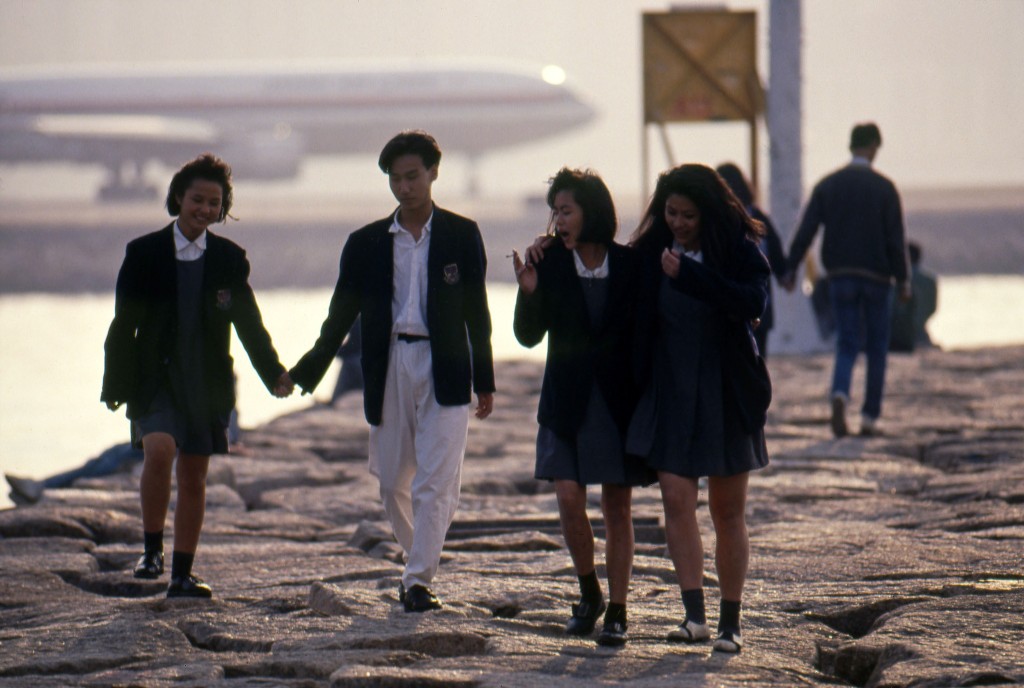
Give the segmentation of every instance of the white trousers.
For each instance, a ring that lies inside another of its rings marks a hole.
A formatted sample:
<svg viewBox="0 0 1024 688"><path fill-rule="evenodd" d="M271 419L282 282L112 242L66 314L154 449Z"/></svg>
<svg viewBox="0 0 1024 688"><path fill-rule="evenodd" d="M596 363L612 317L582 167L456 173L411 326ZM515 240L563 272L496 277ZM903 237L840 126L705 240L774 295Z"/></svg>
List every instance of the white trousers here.
<svg viewBox="0 0 1024 688"><path fill-rule="evenodd" d="M429 341L407 342L393 340L390 349L381 424L370 428L369 471L379 479L381 498L396 539L405 552L406 564L402 579L406 588L419 584L429 586L436 573L446 535L458 505L462 468L468 433L469 405L440 406L435 398L432 371L432 361Z"/></svg>

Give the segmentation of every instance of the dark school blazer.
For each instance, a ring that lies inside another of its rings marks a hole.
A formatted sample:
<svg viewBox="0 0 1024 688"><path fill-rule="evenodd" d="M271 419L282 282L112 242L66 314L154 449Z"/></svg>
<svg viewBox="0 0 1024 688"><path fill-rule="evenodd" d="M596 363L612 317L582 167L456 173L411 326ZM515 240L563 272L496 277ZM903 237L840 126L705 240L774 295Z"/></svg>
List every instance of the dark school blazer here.
<svg viewBox="0 0 1024 688"><path fill-rule="evenodd" d="M730 264L722 266L682 258L678 277L671 282L672 287L712 306L716 312L708 325L714 329L713 335L719 343L723 381L723 401L725 414L741 418L763 417L764 409L754 407L755 399L746 399L740 391L744 386L732 376L750 370L753 341L748 323L762 315L768 296L768 283L771 273L768 261L754 241L744 238L736 245ZM658 295L662 278L661 251L672 243L670 236L663 245L657 246L651 240L641 250L643 284L637 310L637 338L634 365L639 385L647 385L653 364L655 339L658 334Z"/></svg>
<svg viewBox="0 0 1024 688"><path fill-rule="evenodd" d="M439 404L449 406L469 404L472 394L493 393L495 389L491 342L491 323L485 287L486 259L481 235L476 222L434 206L427 265L427 327L429 332L435 397ZM316 343L290 371L291 379L307 392L316 388L332 361L357 315L361 315L361 364L364 377L364 413L370 425L380 425L392 330L393 256L392 214L356 231L349 236L341 254L339 275L327 315Z"/></svg>
<svg viewBox="0 0 1024 688"><path fill-rule="evenodd" d="M538 289L528 297L520 291L517 297L514 320L514 332L520 343L532 348L548 334L548 350L537 417L539 423L572 443L583 422L589 398L595 379L621 432L624 437L639 395L630 366L634 327L635 302L640 278L639 254L627 247L612 243L608 254L609 274L608 296L600 329L593 329L572 252L556 241L545 252L543 260L537 265Z"/></svg>
<svg viewBox="0 0 1024 688"><path fill-rule="evenodd" d="M177 272L173 224L129 242L117 280L115 296L115 314L105 341L105 363L101 401L127 403L127 416L132 419L143 415L162 386L167 386L168 372L177 338ZM203 339L203 362L210 413L227 415L235 405L233 361L230 351L230 330L233 325L255 369L268 389L272 390L284 368L265 328L248 279L250 267L243 249L231 241L208 231L203 274L201 331Z"/></svg>

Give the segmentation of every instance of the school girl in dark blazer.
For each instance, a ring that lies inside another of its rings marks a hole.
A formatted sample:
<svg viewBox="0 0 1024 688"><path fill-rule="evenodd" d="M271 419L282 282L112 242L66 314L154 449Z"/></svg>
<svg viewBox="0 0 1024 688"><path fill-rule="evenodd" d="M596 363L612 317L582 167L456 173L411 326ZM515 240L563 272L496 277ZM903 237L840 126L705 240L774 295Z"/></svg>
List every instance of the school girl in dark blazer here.
<svg viewBox="0 0 1024 688"><path fill-rule="evenodd" d="M557 239L545 248L541 261L524 265L517 253L513 258L519 287L513 331L524 346L535 347L547 334L548 352L539 405L536 478L555 481L563 534L580 581L581 597L565 630L572 635L590 635L605 604L594 566L593 530L586 513L586 485L602 484L602 509L607 530L607 566L611 600L598 643L618 646L626 643L626 602L634 546L631 513L631 487L653 483L653 475L640 460L624 455L623 442L637 396L629 362L631 358L634 304L639 278L639 263L632 249L613 243L617 225L612 199L602 180L594 172L565 169L552 178L547 198Z"/></svg>
<svg viewBox="0 0 1024 688"><path fill-rule="evenodd" d="M261 379L276 396L287 396L292 389L266 329L248 281L249 267L243 248L206 230L209 224L224 220L233 200L229 166L207 153L183 166L172 178L166 204L175 221L163 229L131 241L117 279L114 317L105 342L105 366L101 398L112 411L125 403L133 437L145 451L140 490L146 550L133 571L137 578L158 578L163 572L163 531L171 493L171 472L176 454L178 496L175 511L174 547L168 597L211 597L211 588L190 572L205 513L205 482L210 454L227 452L227 422L235 403L230 334L232 324Z"/></svg>
<svg viewBox="0 0 1024 688"><path fill-rule="evenodd" d="M669 635L669 641L697 642L709 638L702 587L703 548L696 516L699 478L708 477L709 506L716 535L716 562L722 598L715 650L737 653L742 645L738 613L750 553L744 514L749 471L765 466L768 461L763 432L764 408L758 408L761 400L746 395L738 377L756 357L749 323L761 316L767 296L769 264L755 243L764 230L752 220L718 174L704 165L688 164L661 174L653 197L632 241L644 261L645 282L638 308L639 372L645 388L628 432L627 451L641 455L658 474L664 503L667 543L681 586L686 617Z"/></svg>

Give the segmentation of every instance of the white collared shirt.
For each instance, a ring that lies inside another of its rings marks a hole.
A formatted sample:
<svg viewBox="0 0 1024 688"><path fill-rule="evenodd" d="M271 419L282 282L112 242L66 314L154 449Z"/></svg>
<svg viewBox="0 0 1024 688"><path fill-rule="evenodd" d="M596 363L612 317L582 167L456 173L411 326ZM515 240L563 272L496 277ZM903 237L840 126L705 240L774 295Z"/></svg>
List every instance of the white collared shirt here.
<svg viewBox="0 0 1024 688"><path fill-rule="evenodd" d="M868 159L860 156L853 156L851 160L850 165L871 167L872 162Z"/></svg>
<svg viewBox="0 0 1024 688"><path fill-rule="evenodd" d="M608 252L606 251L603 261L599 266L592 270L586 267L575 248L573 254L577 275L584 278L603 279L607 278L609 274L608 261Z"/></svg>
<svg viewBox="0 0 1024 688"><path fill-rule="evenodd" d="M174 237L176 253L176 259L180 261L187 262L197 260L202 257L206 249L207 239L207 232L205 229L200 236L193 242L186 238L181 231L177 221L174 222Z"/></svg>
<svg viewBox="0 0 1024 688"><path fill-rule="evenodd" d="M399 211L396 211L393 222L389 230L393 236L393 291L392 302L393 326L392 333L429 336L426 313L428 284L428 259L433 213L428 219L422 230L419 240L415 240L410 232L399 223Z"/></svg>
<svg viewBox="0 0 1024 688"><path fill-rule="evenodd" d="M672 249L677 252L683 257L693 260L699 263L703 263L703 255L701 250L693 251L686 251L681 244L674 240L673 239Z"/></svg>

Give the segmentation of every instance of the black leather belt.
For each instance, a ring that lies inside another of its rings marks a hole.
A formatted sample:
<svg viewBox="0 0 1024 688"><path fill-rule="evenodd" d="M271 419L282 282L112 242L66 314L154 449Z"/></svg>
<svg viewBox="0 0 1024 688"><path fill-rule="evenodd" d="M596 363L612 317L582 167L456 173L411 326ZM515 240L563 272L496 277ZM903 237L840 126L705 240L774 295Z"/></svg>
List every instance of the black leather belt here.
<svg viewBox="0 0 1024 688"><path fill-rule="evenodd" d="M412 342L429 341L429 336L423 335L401 333L397 335L397 341L408 342Z"/></svg>

